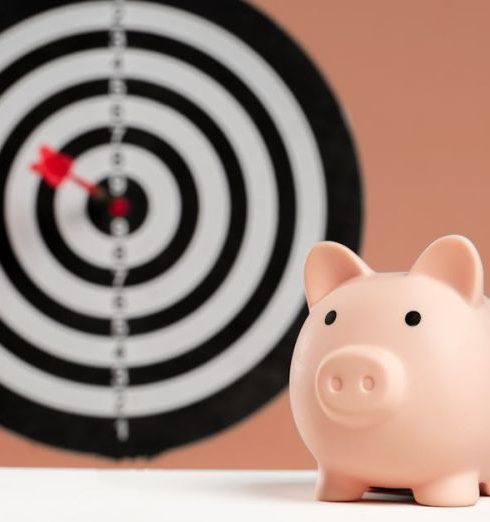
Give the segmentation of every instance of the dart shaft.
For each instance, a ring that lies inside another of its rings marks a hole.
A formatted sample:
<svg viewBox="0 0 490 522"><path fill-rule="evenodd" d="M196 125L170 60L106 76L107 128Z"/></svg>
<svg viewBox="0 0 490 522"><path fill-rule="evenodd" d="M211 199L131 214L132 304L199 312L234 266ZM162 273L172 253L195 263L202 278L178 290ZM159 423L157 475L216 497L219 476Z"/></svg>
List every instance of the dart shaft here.
<svg viewBox="0 0 490 522"><path fill-rule="evenodd" d="M92 196L97 198L104 199L107 197L106 191L101 187L82 178L71 172L70 172L67 178L74 182L81 187Z"/></svg>

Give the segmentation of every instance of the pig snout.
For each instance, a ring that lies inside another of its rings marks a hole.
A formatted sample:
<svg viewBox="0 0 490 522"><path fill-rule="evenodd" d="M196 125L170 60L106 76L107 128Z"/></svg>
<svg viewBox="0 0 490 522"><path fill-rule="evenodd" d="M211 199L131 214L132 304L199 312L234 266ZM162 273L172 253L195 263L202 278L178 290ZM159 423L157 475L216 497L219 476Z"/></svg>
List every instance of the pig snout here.
<svg viewBox="0 0 490 522"><path fill-rule="evenodd" d="M405 393L405 372L400 361L395 355L388 351L375 346L363 345L351 345L334 350L321 361L316 374L316 393L318 401L324 412L332 421L351 427L372 425L381 422L397 410L403 400Z"/></svg>

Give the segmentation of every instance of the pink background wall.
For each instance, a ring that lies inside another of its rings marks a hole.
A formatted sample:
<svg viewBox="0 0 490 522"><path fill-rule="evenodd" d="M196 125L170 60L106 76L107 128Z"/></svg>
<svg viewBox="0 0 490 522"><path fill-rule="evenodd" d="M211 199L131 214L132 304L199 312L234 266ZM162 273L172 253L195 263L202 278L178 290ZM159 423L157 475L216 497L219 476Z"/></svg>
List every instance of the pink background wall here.
<svg viewBox="0 0 490 522"><path fill-rule="evenodd" d="M347 113L357 145L364 181L365 215L362 254L373 269L386 270L407 268L422 248L437 236L449 233L466 233L477 245L490 272L489 198L490 194L490 30L490 2L483 0L370 0L254 0L254 4L275 20L303 46L325 75ZM313 462L298 438L290 416L287 396L286 391L250 419L215 437L168 453L150 461L127 461L117 465L167 467L185 467L298 468L312 466ZM114 466L114 462L54 450L2 431L0 435L0 465Z"/></svg>

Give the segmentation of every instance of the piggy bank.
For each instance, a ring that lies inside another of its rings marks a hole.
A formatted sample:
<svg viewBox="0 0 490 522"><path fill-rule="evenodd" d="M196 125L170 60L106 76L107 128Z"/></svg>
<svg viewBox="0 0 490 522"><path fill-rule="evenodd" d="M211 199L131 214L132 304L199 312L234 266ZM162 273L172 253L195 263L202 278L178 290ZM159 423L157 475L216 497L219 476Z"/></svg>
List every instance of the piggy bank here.
<svg viewBox="0 0 490 522"><path fill-rule="evenodd" d="M435 506L463 506L475 504L480 494L490 495L490 303L483 293L483 268L478 252L469 240L460 236L447 236L437 240L424 251L407 273L376 273L352 251L337 242L322 242L313 247L305 262L304 282L309 314L300 332L293 355L290 377L290 400L295 423L306 445L318 463L316 498L323 501L352 501L360 498L368 487L410 488L418 503Z"/></svg>

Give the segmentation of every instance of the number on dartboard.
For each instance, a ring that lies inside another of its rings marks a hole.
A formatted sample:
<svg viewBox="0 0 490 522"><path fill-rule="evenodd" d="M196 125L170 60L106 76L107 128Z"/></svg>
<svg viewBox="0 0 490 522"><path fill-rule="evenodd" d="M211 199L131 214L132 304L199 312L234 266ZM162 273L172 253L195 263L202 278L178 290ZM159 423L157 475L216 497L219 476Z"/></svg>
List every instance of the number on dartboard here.
<svg viewBox="0 0 490 522"><path fill-rule="evenodd" d="M60 447L112 456L150 455L210 435L246 417L278 393L287 383L292 346L305 313L301 276L304 255L312 244L327 237L357 249L361 222L361 194L355 152L340 109L325 81L300 49L278 27L251 6L234 0L124 1L124 130L116 142L125 165L116 183L111 145L115 122L109 118L115 87L108 34L114 21L114 2L41 0L34 4L5 1L0 29L0 423L31 438ZM52 186L30 171L43 146L66 159L72 181ZM123 356L124 399L121 411L115 409L114 375L116 350L114 331L123 303L125 330ZM116 285L115 227L124 225L123 265ZM129 438L115 436L114 416L127 420ZM119 197L113 184L124 183L124 197Z"/></svg>

